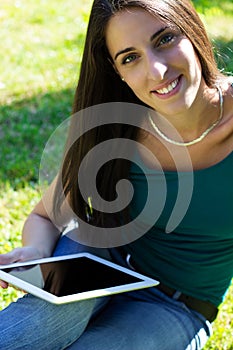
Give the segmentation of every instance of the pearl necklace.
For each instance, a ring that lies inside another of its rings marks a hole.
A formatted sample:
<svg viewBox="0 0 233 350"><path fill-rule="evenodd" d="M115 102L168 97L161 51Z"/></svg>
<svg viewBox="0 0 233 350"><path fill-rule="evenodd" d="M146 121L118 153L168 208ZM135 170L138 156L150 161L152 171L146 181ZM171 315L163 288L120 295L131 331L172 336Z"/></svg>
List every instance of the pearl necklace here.
<svg viewBox="0 0 233 350"><path fill-rule="evenodd" d="M157 133L161 138L170 143L179 146L189 146L197 143L201 141L218 125L221 120L223 116L223 97L221 88L217 85L216 87L218 91L219 95L220 114L218 119L208 128L197 138L191 141L187 142L179 142L171 139L164 134L157 126L154 122L149 113L149 120L152 127Z"/></svg>

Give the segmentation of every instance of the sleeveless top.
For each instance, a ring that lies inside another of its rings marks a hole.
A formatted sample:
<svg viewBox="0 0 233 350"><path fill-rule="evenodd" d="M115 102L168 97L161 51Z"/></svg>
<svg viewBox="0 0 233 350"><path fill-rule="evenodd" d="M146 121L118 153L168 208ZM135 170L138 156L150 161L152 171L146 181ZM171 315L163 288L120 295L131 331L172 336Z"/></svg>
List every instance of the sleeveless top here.
<svg viewBox="0 0 233 350"><path fill-rule="evenodd" d="M230 284L233 274L233 152L217 164L207 168L190 172L163 171L147 168L138 155L137 161L131 163L130 180L135 190L131 204L131 217L136 219L148 200L148 190L152 195L152 203L144 216L140 217L138 224L143 226L150 218L154 220L145 234L140 238L129 244L124 248L131 256L132 264L137 270L157 279L168 286L199 299L210 301L217 306L221 303Z"/></svg>

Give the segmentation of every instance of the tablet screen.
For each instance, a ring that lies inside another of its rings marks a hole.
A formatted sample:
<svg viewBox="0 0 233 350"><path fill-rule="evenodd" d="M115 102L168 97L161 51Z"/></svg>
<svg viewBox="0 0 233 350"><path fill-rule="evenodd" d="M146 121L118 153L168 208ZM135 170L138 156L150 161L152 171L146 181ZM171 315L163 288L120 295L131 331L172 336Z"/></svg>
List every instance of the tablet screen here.
<svg viewBox="0 0 233 350"><path fill-rule="evenodd" d="M1 270L7 272L48 292L58 297L85 292L88 291L108 288L143 281L138 277L134 276L105 264L95 260L93 260L88 257L83 256L70 259L43 263L16 268L9 271L9 269L3 269Z"/></svg>

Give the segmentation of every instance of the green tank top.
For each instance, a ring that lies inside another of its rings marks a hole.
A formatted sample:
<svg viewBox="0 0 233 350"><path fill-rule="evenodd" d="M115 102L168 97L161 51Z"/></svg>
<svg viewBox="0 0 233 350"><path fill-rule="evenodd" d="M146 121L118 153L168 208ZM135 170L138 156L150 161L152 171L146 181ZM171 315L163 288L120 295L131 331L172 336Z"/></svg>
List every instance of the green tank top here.
<svg viewBox="0 0 233 350"><path fill-rule="evenodd" d="M146 214L140 219L142 227L150 217L157 217L151 228L140 238L126 246L127 253L131 254L132 263L138 270L147 274L169 286L184 293L203 300L207 300L218 306L223 300L232 278L233 273L233 152L214 166L192 172L159 171L148 168L142 162L137 159L137 164L133 162L131 166L130 179L134 189L134 195L131 205L131 216L136 219L147 201L148 189L148 182L154 197L154 203ZM173 214L173 227L171 232L166 233L167 225ZM180 198L176 197L181 190L185 183L187 187ZM179 211L174 214L174 204L178 204Z"/></svg>

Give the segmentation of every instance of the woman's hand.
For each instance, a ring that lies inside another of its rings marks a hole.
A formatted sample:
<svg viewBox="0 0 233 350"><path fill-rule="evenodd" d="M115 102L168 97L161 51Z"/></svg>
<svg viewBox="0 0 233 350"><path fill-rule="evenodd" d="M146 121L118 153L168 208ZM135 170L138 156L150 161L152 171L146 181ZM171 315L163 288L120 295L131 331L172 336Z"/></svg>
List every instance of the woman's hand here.
<svg viewBox="0 0 233 350"><path fill-rule="evenodd" d="M27 246L20 248L16 248L10 252L5 254L1 254L0 257L0 265L4 265L19 262L27 261L37 259L39 259L43 257L37 248L36 248L32 246ZM8 288L8 283L4 281L0 280L0 287L4 288Z"/></svg>

